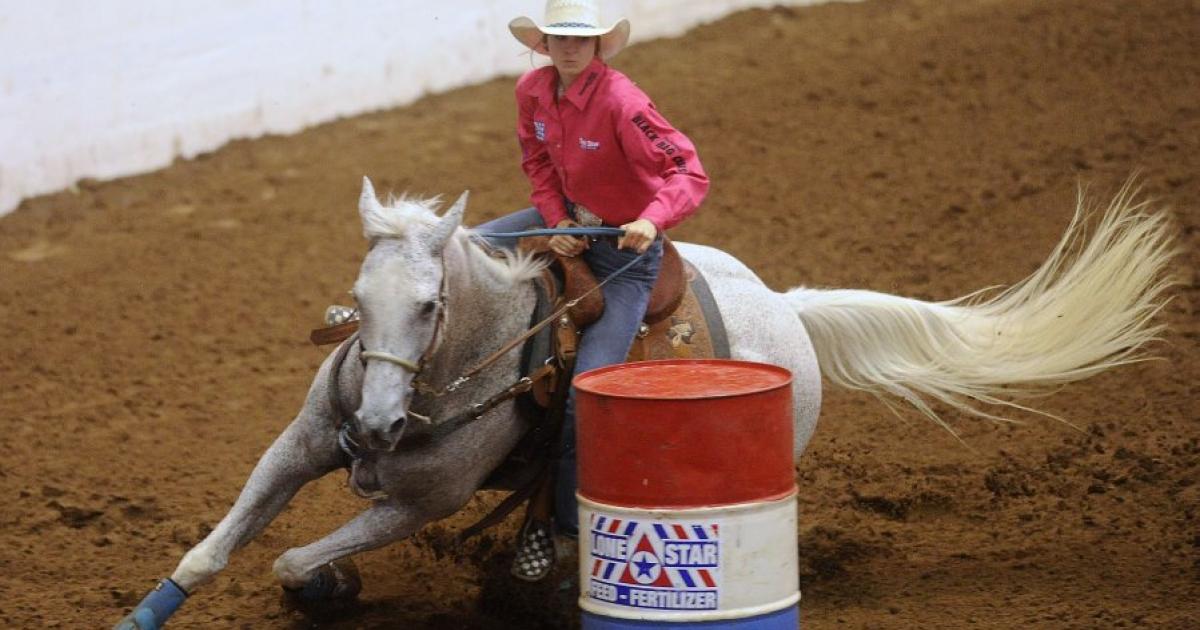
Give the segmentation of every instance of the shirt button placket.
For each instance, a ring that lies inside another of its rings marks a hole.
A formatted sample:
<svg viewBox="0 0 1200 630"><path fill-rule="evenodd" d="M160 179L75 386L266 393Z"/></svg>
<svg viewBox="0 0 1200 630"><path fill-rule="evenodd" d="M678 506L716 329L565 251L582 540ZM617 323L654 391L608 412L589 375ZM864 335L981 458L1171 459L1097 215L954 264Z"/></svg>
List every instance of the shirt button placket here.
<svg viewBox="0 0 1200 630"><path fill-rule="evenodd" d="M565 195L569 186L568 177L565 161L566 157L563 151L562 146L563 140L567 137L566 122L565 117L562 112L560 104L559 115L556 120L560 134L556 141L557 162L559 165L560 181Z"/></svg>

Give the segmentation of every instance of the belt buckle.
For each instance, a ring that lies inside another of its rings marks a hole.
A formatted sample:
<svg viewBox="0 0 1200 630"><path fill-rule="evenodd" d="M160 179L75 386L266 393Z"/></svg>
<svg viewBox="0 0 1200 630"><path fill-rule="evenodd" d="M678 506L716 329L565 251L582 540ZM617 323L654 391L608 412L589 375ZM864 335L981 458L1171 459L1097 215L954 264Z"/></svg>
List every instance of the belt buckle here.
<svg viewBox="0 0 1200 630"><path fill-rule="evenodd" d="M576 204L573 209L575 221L584 227L593 228L603 226L603 220L595 214L582 205ZM600 236L590 236L586 239L593 243L598 242L604 238Z"/></svg>
<svg viewBox="0 0 1200 630"><path fill-rule="evenodd" d="M600 217L593 213L584 206L576 204L574 208L575 221L584 227L599 227L603 225L603 221Z"/></svg>

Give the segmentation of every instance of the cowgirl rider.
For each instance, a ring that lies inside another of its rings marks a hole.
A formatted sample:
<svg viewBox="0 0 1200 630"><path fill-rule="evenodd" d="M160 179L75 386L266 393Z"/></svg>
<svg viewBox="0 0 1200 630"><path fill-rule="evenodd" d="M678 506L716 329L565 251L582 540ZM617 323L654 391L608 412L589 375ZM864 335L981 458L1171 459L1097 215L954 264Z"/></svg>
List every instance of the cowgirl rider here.
<svg viewBox="0 0 1200 630"><path fill-rule="evenodd" d="M691 141L668 123L645 94L628 77L605 64L628 42L630 26L627 19L602 28L596 0L547 0L544 27L523 16L509 23L510 32L526 47L550 58L551 65L530 71L517 81L518 137L522 152L522 168L532 185L532 207L477 227L478 233L514 231L536 226L620 226L626 233L615 243L560 235L552 237L548 246L560 256L582 256L598 280L604 278L642 253L642 260L603 287L604 314L584 331L577 346L576 373L625 361L645 313L662 254L662 232L680 223L697 209L710 185ZM555 488L555 523L559 533L577 535L575 426L574 417L575 392L573 386L567 402ZM533 581L548 575L554 559L551 524L534 520L524 526L513 566L514 576Z"/></svg>

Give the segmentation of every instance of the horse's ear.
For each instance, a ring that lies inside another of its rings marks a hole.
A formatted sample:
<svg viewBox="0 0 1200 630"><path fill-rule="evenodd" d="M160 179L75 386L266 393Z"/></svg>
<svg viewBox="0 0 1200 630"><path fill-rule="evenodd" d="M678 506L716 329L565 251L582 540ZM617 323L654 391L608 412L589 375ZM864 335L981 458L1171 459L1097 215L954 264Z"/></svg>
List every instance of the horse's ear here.
<svg viewBox="0 0 1200 630"><path fill-rule="evenodd" d="M364 215L376 210L380 207L374 188L368 177L364 176L363 181L363 187L360 195L359 206L360 213Z"/></svg>
<svg viewBox="0 0 1200 630"><path fill-rule="evenodd" d="M444 213L439 222L436 233L436 237L440 247L443 247L447 241L457 228L461 225L465 210L466 203L470 192L465 190L449 209Z"/></svg>

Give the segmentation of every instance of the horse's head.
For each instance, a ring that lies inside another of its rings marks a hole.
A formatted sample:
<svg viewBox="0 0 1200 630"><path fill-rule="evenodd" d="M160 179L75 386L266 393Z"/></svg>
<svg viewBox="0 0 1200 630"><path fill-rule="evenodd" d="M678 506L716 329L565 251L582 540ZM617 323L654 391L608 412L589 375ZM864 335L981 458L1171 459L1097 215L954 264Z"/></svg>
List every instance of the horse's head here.
<svg viewBox="0 0 1200 630"><path fill-rule="evenodd" d="M360 310L360 340L366 365L362 388L362 402L353 419L356 429L368 448L390 450L398 443L406 424L414 377L438 345L445 306L443 292L443 253L452 235L461 223L467 195L463 194L442 217L435 216L431 202L402 199L387 207L380 203L369 180L365 178L359 205L365 236L372 242L354 286L354 295Z"/></svg>

